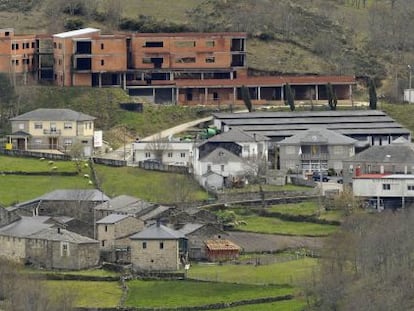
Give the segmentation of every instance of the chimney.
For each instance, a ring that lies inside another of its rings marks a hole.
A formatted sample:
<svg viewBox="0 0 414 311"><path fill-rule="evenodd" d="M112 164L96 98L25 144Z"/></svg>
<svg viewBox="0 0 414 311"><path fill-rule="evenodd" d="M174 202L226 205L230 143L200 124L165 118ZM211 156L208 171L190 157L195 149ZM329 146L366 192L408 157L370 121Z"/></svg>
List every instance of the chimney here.
<svg viewBox="0 0 414 311"><path fill-rule="evenodd" d="M156 226L159 227L160 227L161 223L161 221L158 217L156 221Z"/></svg>

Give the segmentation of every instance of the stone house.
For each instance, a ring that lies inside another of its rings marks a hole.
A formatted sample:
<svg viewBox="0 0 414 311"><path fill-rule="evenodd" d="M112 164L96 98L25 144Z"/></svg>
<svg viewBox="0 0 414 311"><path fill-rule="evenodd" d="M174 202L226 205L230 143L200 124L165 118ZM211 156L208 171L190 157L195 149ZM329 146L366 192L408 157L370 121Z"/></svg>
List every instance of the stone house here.
<svg viewBox="0 0 414 311"><path fill-rule="evenodd" d="M187 262L187 239L182 232L169 228L157 222L138 233L130 237L131 241L131 261L133 269L137 271L153 271L157 270L162 271L174 271L179 270L181 266Z"/></svg>
<svg viewBox="0 0 414 311"><path fill-rule="evenodd" d="M178 230L184 234L188 240L188 255L189 259L198 260L202 260L207 259L206 249L205 246L205 242L209 240L220 239L228 235L217 226L213 224L207 224L187 223Z"/></svg>
<svg viewBox="0 0 414 311"><path fill-rule="evenodd" d="M144 228L144 221L138 218L136 218L130 215L114 214L109 215L97 221L96 226L97 240L99 241L101 250L101 256L103 260L111 262L130 262L130 236L140 231Z"/></svg>
<svg viewBox="0 0 414 311"><path fill-rule="evenodd" d="M18 220L13 222L0 228L0 256L16 262L30 264L48 269L79 270L97 266L99 262L99 242L92 239L64 229L57 225L52 217L38 216L29 217L23 216Z"/></svg>
<svg viewBox="0 0 414 311"><path fill-rule="evenodd" d="M144 200L127 195L121 195L114 198L108 200L100 204L95 207L95 216L97 221L111 214L115 214L130 215L136 217L140 216L147 213L156 208L156 204L148 202Z"/></svg>
<svg viewBox="0 0 414 311"><path fill-rule="evenodd" d="M310 174L316 171L328 171L328 169L332 169L339 175L343 168L343 161L355 155L355 146L356 140L352 138L343 135L337 132L323 128L305 130L283 140L279 142L280 169L286 171L290 170L292 173L301 174Z"/></svg>
<svg viewBox="0 0 414 311"><path fill-rule="evenodd" d="M19 215L28 216L36 216L69 217L74 219L67 222L67 229L92 238L94 237L93 227L95 220L94 210L96 206L108 201L110 199L105 194L98 190L94 189L63 189L50 192L32 200L21 203L7 209L16 211Z"/></svg>
<svg viewBox="0 0 414 311"><path fill-rule="evenodd" d="M94 121L96 118L85 114L68 109L45 109L41 108L28 112L10 119L12 129L12 133L9 137L9 141L14 149L25 150L57 150L64 152L71 150L72 146L76 144L82 145L82 152L84 156L91 156L93 151Z"/></svg>

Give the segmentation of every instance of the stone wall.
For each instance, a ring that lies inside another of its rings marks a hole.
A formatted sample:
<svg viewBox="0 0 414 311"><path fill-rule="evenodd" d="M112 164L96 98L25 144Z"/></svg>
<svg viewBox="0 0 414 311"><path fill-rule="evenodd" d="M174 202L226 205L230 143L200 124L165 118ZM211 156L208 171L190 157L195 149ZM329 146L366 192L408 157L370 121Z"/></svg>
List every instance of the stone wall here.
<svg viewBox="0 0 414 311"><path fill-rule="evenodd" d="M267 191L259 192L261 191L251 192L230 192L218 193L216 194L217 198L217 203L229 203L247 201L257 201L259 202L265 200L270 200L276 198L284 199L282 198L308 197L315 196L315 193L312 188L310 191Z"/></svg>
<svg viewBox="0 0 414 311"><path fill-rule="evenodd" d="M7 236L0 235L0 256L11 260L17 262L24 262L26 255L26 242L24 238L22 238Z"/></svg>

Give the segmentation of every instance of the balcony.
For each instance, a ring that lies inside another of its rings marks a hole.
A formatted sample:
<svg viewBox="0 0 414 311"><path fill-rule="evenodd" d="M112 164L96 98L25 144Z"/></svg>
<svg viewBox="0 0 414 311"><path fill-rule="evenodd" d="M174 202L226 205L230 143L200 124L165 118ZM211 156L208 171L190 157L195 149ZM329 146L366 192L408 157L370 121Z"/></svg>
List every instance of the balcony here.
<svg viewBox="0 0 414 311"><path fill-rule="evenodd" d="M307 153L302 153L301 156L301 160L329 160L329 153L319 153L315 154Z"/></svg>
<svg viewBox="0 0 414 311"><path fill-rule="evenodd" d="M61 135L61 130L59 129L52 128L50 129L44 129L43 132L44 135L56 136Z"/></svg>

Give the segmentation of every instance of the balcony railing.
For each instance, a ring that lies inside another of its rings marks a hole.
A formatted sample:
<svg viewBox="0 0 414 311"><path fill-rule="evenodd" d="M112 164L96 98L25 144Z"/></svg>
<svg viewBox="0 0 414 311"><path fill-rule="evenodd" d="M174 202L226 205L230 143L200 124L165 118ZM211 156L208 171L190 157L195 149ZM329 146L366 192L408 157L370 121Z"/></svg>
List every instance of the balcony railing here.
<svg viewBox="0 0 414 311"><path fill-rule="evenodd" d="M44 129L43 132L44 135L61 135L61 130L59 129L55 129L51 128L53 129Z"/></svg>
<svg viewBox="0 0 414 311"><path fill-rule="evenodd" d="M320 153L316 154L306 153L302 153L301 158L303 160L329 160L329 153Z"/></svg>

